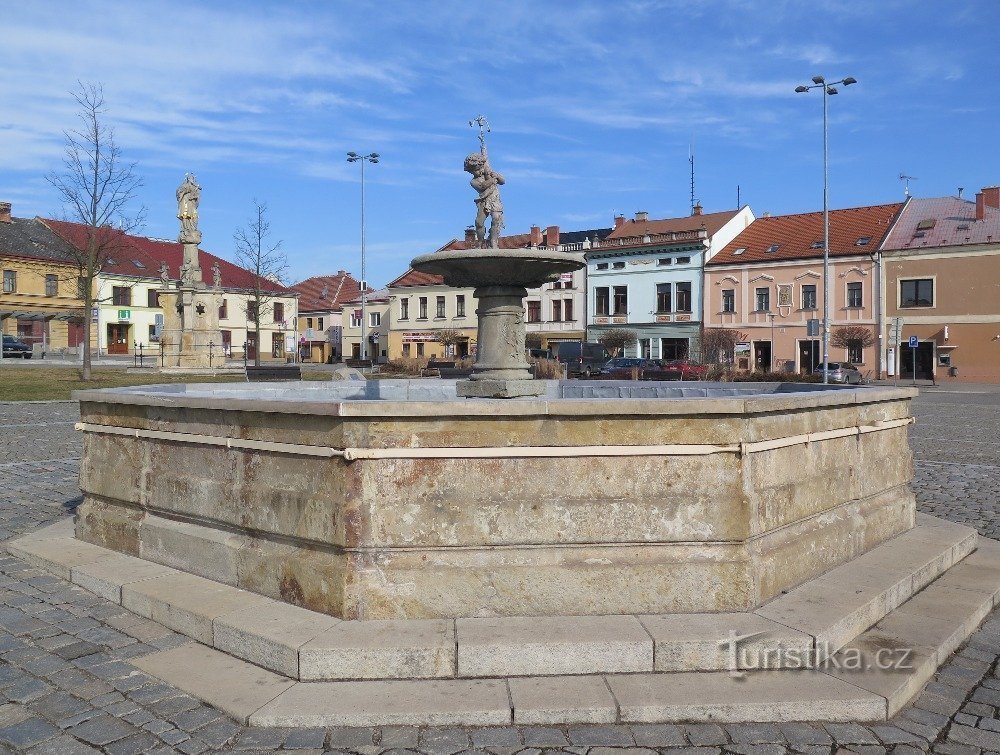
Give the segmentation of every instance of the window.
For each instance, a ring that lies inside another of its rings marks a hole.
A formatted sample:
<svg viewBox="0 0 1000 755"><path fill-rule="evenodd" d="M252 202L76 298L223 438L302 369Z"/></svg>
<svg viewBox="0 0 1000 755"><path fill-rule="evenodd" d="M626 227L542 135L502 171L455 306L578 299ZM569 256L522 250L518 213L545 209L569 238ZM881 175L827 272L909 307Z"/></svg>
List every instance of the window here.
<svg viewBox="0 0 1000 755"><path fill-rule="evenodd" d="M900 280L900 307L932 307L934 302L933 295L933 279Z"/></svg>
<svg viewBox="0 0 1000 755"><path fill-rule="evenodd" d="M868 245L871 241L871 236L865 236L858 238L856 242L855 241L855 246L863 246Z"/></svg>
<svg viewBox="0 0 1000 755"><path fill-rule="evenodd" d="M533 323L541 321L541 303L537 300L532 300L527 302L527 322L531 322Z"/></svg>
<svg viewBox="0 0 1000 755"><path fill-rule="evenodd" d="M350 326L352 328L360 328L362 324L362 313L360 309L353 311L351 315Z"/></svg>
<svg viewBox="0 0 1000 755"><path fill-rule="evenodd" d="M273 305L273 322L278 323L282 323L284 320L284 304L276 301Z"/></svg>
<svg viewBox="0 0 1000 755"><path fill-rule="evenodd" d="M607 287L599 287L595 289L595 311L598 316L606 316L610 314L610 307L609 303L610 299L610 289Z"/></svg>
<svg viewBox="0 0 1000 755"><path fill-rule="evenodd" d="M756 306L755 311L762 312L769 311L770 305L769 288L755 288L756 300Z"/></svg>
<svg viewBox="0 0 1000 755"><path fill-rule="evenodd" d="M402 353L404 357L410 357L411 353L411 343L403 343L402 346Z"/></svg>
<svg viewBox="0 0 1000 755"><path fill-rule="evenodd" d="M272 357L279 358L283 356L284 346L284 338L282 334L278 333L272 333Z"/></svg>
<svg viewBox="0 0 1000 755"><path fill-rule="evenodd" d="M416 354L418 358L424 356L424 343L419 341L416 345Z"/></svg>
<svg viewBox="0 0 1000 755"><path fill-rule="evenodd" d="M313 318L307 316L306 321L306 328L308 329L312 329L313 327Z"/></svg>
<svg viewBox="0 0 1000 755"><path fill-rule="evenodd" d="M847 361L853 364L859 364L863 363L863 348L861 340L849 340L847 347Z"/></svg>
<svg viewBox="0 0 1000 755"><path fill-rule="evenodd" d="M660 343L661 349L660 358L664 360L683 359L687 359L689 352L689 339L685 338L661 338Z"/></svg>
<svg viewBox="0 0 1000 755"><path fill-rule="evenodd" d="M150 308L155 308L159 307L158 295L158 291L154 289L147 289L147 306Z"/></svg>
<svg viewBox="0 0 1000 755"><path fill-rule="evenodd" d="M676 262L678 263L676 264L690 264L691 259L690 256L682 256L677 258Z"/></svg>
<svg viewBox="0 0 1000 755"><path fill-rule="evenodd" d="M562 281L560 280L561 281L556 281L552 284L552 288L553 290L562 288Z"/></svg>
<svg viewBox="0 0 1000 755"><path fill-rule="evenodd" d="M614 286L613 291L614 315L627 315L628 313L627 286Z"/></svg>
<svg viewBox="0 0 1000 755"><path fill-rule="evenodd" d="M741 247L734 250L733 253L734 256L738 256L743 254L747 251L745 247Z"/></svg>
<svg viewBox="0 0 1000 755"><path fill-rule="evenodd" d="M58 279L56 275L52 274L47 274L45 277L45 295L48 296L53 297L58 295Z"/></svg>
<svg viewBox="0 0 1000 755"><path fill-rule="evenodd" d="M552 322L562 322L562 300L552 300Z"/></svg>
<svg viewBox="0 0 1000 755"><path fill-rule="evenodd" d="M136 268L141 269L145 269L145 266L143 262L139 260L133 258L132 263Z"/></svg>
<svg viewBox="0 0 1000 755"><path fill-rule="evenodd" d="M817 309L817 288L815 284L803 284L801 291L801 308L804 310L813 310Z"/></svg>
<svg viewBox="0 0 1000 755"><path fill-rule="evenodd" d="M465 299L465 295L461 294L456 296L456 317L461 318L466 317Z"/></svg>
<svg viewBox="0 0 1000 755"><path fill-rule="evenodd" d="M160 340L156 332L156 325L151 323L148 327L148 342L154 342Z"/></svg>
<svg viewBox="0 0 1000 755"><path fill-rule="evenodd" d="M849 282L847 285L847 307L858 308L863 306L862 282Z"/></svg>
<svg viewBox="0 0 1000 755"><path fill-rule="evenodd" d="M599 263L595 266L597 270L606 270L610 267L608 263Z"/></svg>
<svg viewBox="0 0 1000 755"><path fill-rule="evenodd" d="M368 314L370 327L379 327L381 319L381 312L369 312Z"/></svg>
<svg viewBox="0 0 1000 755"><path fill-rule="evenodd" d="M322 317L318 318L318 324L317 326L319 331L323 331L324 327L324 319L325 318Z"/></svg>
<svg viewBox="0 0 1000 755"><path fill-rule="evenodd" d="M823 249L824 244L823 240L818 240L811 243L810 248L812 249Z"/></svg>
<svg viewBox="0 0 1000 755"><path fill-rule="evenodd" d="M575 288L574 282L571 278L570 280L566 280L562 281L562 288L567 290Z"/></svg>
<svg viewBox="0 0 1000 755"><path fill-rule="evenodd" d="M255 301L247 301L247 318L249 322L257 323L258 318L258 303Z"/></svg>
<svg viewBox="0 0 1000 755"><path fill-rule="evenodd" d="M672 312L672 285L669 283L656 284L656 311L661 313Z"/></svg>
<svg viewBox="0 0 1000 755"><path fill-rule="evenodd" d="M564 321L568 322L573 321L573 299L563 299L563 311Z"/></svg>
<svg viewBox="0 0 1000 755"><path fill-rule="evenodd" d="M219 308L219 319L222 320L228 319L228 300L224 298Z"/></svg>
<svg viewBox="0 0 1000 755"><path fill-rule="evenodd" d="M666 266L671 265L673 261L672 258L660 258L656 261L658 266Z"/></svg>
<svg viewBox="0 0 1000 755"><path fill-rule="evenodd" d="M623 261L617 261L612 264L613 269L624 269L625 267L625 262Z"/></svg>
<svg viewBox="0 0 1000 755"><path fill-rule="evenodd" d="M418 302L418 319L427 319L428 315L428 301L427 297L419 297Z"/></svg>
<svg viewBox="0 0 1000 755"><path fill-rule="evenodd" d="M692 312L692 282L678 282L676 285L676 311L681 312Z"/></svg>
<svg viewBox="0 0 1000 755"><path fill-rule="evenodd" d="M399 303L400 309L400 313L399 320L409 320L409 298L402 298Z"/></svg>
<svg viewBox="0 0 1000 755"><path fill-rule="evenodd" d="M735 312L735 289L722 289L722 312L731 313Z"/></svg>
<svg viewBox="0 0 1000 755"><path fill-rule="evenodd" d="M765 251L768 253L775 253L780 249L781 245L779 244L770 244Z"/></svg>
<svg viewBox="0 0 1000 755"><path fill-rule="evenodd" d="M446 302L444 296L436 296L436 318L446 318Z"/></svg>
<svg viewBox="0 0 1000 755"><path fill-rule="evenodd" d="M125 287L114 286L112 292L112 303L117 306L131 306L131 288Z"/></svg>
<svg viewBox="0 0 1000 755"><path fill-rule="evenodd" d="M936 219L926 219L919 221L916 227L916 230L921 231L925 231L930 230L934 228L936 224Z"/></svg>

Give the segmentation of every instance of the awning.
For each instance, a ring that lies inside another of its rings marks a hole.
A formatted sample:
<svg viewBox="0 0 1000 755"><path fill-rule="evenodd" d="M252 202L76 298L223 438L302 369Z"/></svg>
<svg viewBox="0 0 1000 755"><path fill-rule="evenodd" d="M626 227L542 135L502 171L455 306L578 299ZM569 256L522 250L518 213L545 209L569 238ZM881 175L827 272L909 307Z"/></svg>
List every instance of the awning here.
<svg viewBox="0 0 1000 755"><path fill-rule="evenodd" d="M77 311L61 312L32 312L20 311L0 310L0 319L13 318L17 320L39 321L54 320L58 320L62 321L78 319L82 320L82 313Z"/></svg>

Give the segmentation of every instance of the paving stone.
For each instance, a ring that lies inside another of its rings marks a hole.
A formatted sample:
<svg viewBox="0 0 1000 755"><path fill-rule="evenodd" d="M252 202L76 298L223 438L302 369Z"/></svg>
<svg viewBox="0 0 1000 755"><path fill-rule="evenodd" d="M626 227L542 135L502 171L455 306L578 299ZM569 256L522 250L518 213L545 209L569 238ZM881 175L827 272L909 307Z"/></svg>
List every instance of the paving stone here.
<svg viewBox="0 0 1000 755"><path fill-rule="evenodd" d="M568 745L569 741L566 735L560 729L552 727L535 726L523 727L521 731L525 746L533 747L552 748Z"/></svg>
<svg viewBox="0 0 1000 755"><path fill-rule="evenodd" d="M801 723L783 723L778 725L782 734L790 745L797 748L813 745L829 746L833 741L831 736L825 731L817 726Z"/></svg>
<svg viewBox="0 0 1000 755"><path fill-rule="evenodd" d="M635 744L630 731L627 726L599 725L570 725L568 729L568 735L571 743L575 745L588 746L630 746Z"/></svg>
<svg viewBox="0 0 1000 755"><path fill-rule="evenodd" d="M132 735L106 745L104 749L110 755L137 755L145 752L158 745L159 740L150 733L143 731L139 731Z"/></svg>
<svg viewBox="0 0 1000 755"><path fill-rule="evenodd" d="M759 744L784 743L785 739L778 726L766 724L742 723L726 727L732 742L737 745L748 744Z"/></svg>
<svg viewBox="0 0 1000 755"><path fill-rule="evenodd" d="M193 709L187 710L168 716L168 720L175 724L177 727L189 732L196 730L205 725L219 719L222 715L220 712L207 706L200 706Z"/></svg>
<svg viewBox="0 0 1000 755"><path fill-rule="evenodd" d="M436 752L456 752L467 749L472 742L468 731L464 729L439 727L441 728L431 728L420 731L419 742L420 749ZM331 736L331 744L334 742Z"/></svg>
<svg viewBox="0 0 1000 755"><path fill-rule="evenodd" d="M689 742L693 745L724 745L729 743L729 738L725 731L719 726L715 724L685 724L684 729Z"/></svg>
<svg viewBox="0 0 1000 755"><path fill-rule="evenodd" d="M977 716L961 713L959 713L954 715L953 721L965 725L974 726L977 724L978 720Z"/></svg>
<svg viewBox="0 0 1000 755"><path fill-rule="evenodd" d="M116 718L106 715L102 715L86 721L70 729L68 733L92 745L102 746L136 733L137 729L128 723Z"/></svg>
<svg viewBox="0 0 1000 755"><path fill-rule="evenodd" d="M977 747L985 750L1000 751L1000 733L957 724L950 727L947 736L948 740Z"/></svg>
<svg viewBox="0 0 1000 755"><path fill-rule="evenodd" d="M848 723L824 723L824 727L833 738L838 745L878 745L881 741L867 728L858 724Z"/></svg>
<svg viewBox="0 0 1000 755"><path fill-rule="evenodd" d="M354 727L334 726L329 729L330 747L341 749L351 749L355 747L366 747L373 746L379 733L377 729L366 727Z"/></svg>
<svg viewBox="0 0 1000 755"><path fill-rule="evenodd" d="M674 724L630 724L629 728L637 745L644 747L654 747L659 748L671 746L683 746L686 742L682 727Z"/></svg>
<svg viewBox="0 0 1000 755"><path fill-rule="evenodd" d="M903 743L920 742L922 738L917 735L894 726L888 725L872 725L871 730L879 739L884 744L889 745Z"/></svg>
<svg viewBox="0 0 1000 755"><path fill-rule="evenodd" d="M327 730L320 728L303 728L294 730L288 733L284 743L285 749L304 749L315 748L322 749L326 741L327 735ZM417 739L414 735L414 745ZM333 746L337 746L334 742Z"/></svg>
<svg viewBox="0 0 1000 755"><path fill-rule="evenodd" d="M159 733L157 736L166 743L172 745L177 745L191 738L187 733L175 728L172 728L164 732Z"/></svg>
<svg viewBox="0 0 1000 755"><path fill-rule="evenodd" d="M177 750L188 755L197 755L209 749L208 745L199 739L192 738L182 742L176 746Z"/></svg>
<svg viewBox="0 0 1000 755"><path fill-rule="evenodd" d="M0 729L0 743L4 743L19 749L24 749L60 734L60 730L42 718L29 718L20 722Z"/></svg>
<svg viewBox="0 0 1000 755"><path fill-rule="evenodd" d="M519 730L513 727L498 727L473 730L471 735L473 747L482 748L512 748L521 749L522 741Z"/></svg>
<svg viewBox="0 0 1000 755"><path fill-rule="evenodd" d="M99 755L100 751L68 735L61 735L33 747L28 751L29 755Z"/></svg>

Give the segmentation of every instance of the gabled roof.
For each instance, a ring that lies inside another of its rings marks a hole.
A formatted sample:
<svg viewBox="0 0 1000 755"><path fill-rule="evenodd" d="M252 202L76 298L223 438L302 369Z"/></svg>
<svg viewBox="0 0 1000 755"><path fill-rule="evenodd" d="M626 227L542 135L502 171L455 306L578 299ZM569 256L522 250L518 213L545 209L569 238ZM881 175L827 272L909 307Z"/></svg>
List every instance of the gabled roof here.
<svg viewBox="0 0 1000 755"><path fill-rule="evenodd" d="M984 206L984 220L976 220L976 202L956 197L923 198L911 198L895 227L885 241L884 250L893 250L989 243L1000 244L1000 209Z"/></svg>
<svg viewBox="0 0 1000 755"><path fill-rule="evenodd" d="M768 263L780 260L823 258L823 212L813 212L791 215L758 217L731 242L706 263L707 267L730 264ZM830 257L873 254L880 246L903 207L903 203L887 204L829 211L830 241Z"/></svg>
<svg viewBox="0 0 1000 755"><path fill-rule="evenodd" d="M156 279L159 275L160 262L166 262L171 280L179 280L181 266L183 262L183 245L178 242L133 235L112 229L102 229L112 240L107 262L102 266L102 273ZM199 262L204 280L210 283L212 279L211 265L218 263L224 288L230 289L253 290L257 279L253 273L228 261L199 248ZM86 248L88 227L82 224L50 219L39 219L62 239L79 249ZM269 279L261 278L261 288L271 293L292 296L297 292Z"/></svg>
<svg viewBox="0 0 1000 755"><path fill-rule="evenodd" d="M344 270L334 275L315 276L304 280L290 287L300 294L299 305L299 313L332 311L337 312L341 311L344 303L360 296L361 289L360 282Z"/></svg>
<svg viewBox="0 0 1000 755"><path fill-rule="evenodd" d="M15 218L8 222L0 222L0 256L5 256L48 261L63 264L73 264L72 250L66 242L37 218Z"/></svg>
<svg viewBox="0 0 1000 755"><path fill-rule="evenodd" d="M704 226L710 237L720 230L727 223L738 214L739 210L727 211L656 220L627 220L621 225L610 232L609 239L624 239L636 237L636 244L642 243L641 238L647 235L652 236L659 234L675 233L689 231L696 231Z"/></svg>

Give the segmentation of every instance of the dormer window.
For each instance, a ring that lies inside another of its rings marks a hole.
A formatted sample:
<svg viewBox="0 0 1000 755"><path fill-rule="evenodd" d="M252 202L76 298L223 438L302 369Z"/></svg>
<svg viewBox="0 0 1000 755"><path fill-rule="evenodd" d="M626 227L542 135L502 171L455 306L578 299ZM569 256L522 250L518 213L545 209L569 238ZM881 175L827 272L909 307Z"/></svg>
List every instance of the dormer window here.
<svg viewBox="0 0 1000 755"><path fill-rule="evenodd" d="M781 244L771 244L765 251L768 253L772 253L777 252L780 248Z"/></svg>
<svg viewBox="0 0 1000 755"><path fill-rule="evenodd" d="M606 270L610 267L608 263L599 263L595 266L597 270Z"/></svg>
<svg viewBox="0 0 1000 755"><path fill-rule="evenodd" d="M811 249L823 249L824 243L822 240L817 240L819 241L814 241L810 246Z"/></svg>
<svg viewBox="0 0 1000 755"><path fill-rule="evenodd" d="M734 256L738 256L743 254L746 252L746 248L741 247L734 250L733 254Z"/></svg>
<svg viewBox="0 0 1000 755"><path fill-rule="evenodd" d="M926 219L919 221L916 227L916 230L921 231L925 231L930 230L934 228L936 224L936 219Z"/></svg>
<svg viewBox="0 0 1000 755"><path fill-rule="evenodd" d="M863 246L868 245L871 241L871 236L863 236L859 238L855 241L855 246Z"/></svg>

